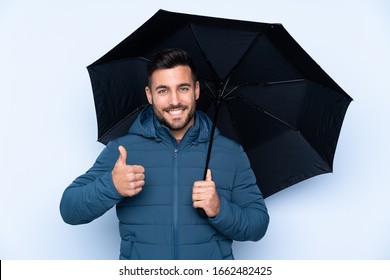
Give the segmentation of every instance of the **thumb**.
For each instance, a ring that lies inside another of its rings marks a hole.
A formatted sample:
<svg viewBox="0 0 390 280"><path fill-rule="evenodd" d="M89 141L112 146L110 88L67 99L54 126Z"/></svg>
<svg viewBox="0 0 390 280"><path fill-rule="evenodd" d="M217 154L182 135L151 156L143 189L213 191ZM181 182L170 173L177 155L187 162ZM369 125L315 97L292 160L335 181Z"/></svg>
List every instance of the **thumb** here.
<svg viewBox="0 0 390 280"><path fill-rule="evenodd" d="M120 153L119 157L117 161L119 163L126 165L127 153L126 149L122 146L119 146L118 149Z"/></svg>
<svg viewBox="0 0 390 280"><path fill-rule="evenodd" d="M206 177L205 181L212 181L212 174L210 169L207 169Z"/></svg>

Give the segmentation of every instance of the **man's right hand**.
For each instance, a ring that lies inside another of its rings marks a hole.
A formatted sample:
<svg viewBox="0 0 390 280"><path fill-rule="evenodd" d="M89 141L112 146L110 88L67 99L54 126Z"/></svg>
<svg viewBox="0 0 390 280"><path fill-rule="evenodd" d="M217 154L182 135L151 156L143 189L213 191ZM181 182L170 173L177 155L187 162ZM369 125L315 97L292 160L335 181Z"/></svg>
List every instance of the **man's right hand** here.
<svg viewBox="0 0 390 280"><path fill-rule="evenodd" d="M136 195L140 193L145 183L144 181L145 177L144 172L144 167L139 165L126 165L127 151L122 145L118 147L120 155L116 163L112 172L112 178L115 186L117 190L122 196L127 197L131 197Z"/></svg>

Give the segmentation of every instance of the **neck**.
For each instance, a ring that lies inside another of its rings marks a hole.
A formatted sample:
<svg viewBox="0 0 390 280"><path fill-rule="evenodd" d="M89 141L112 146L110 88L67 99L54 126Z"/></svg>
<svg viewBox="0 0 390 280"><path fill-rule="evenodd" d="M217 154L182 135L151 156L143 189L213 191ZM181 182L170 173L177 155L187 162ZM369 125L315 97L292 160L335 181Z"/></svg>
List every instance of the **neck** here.
<svg viewBox="0 0 390 280"><path fill-rule="evenodd" d="M189 129L194 125L195 121L195 117L193 117L191 121L189 121L187 125L184 127L180 129L170 129L170 131L173 137L178 141L180 141L184 136Z"/></svg>
<svg viewBox="0 0 390 280"><path fill-rule="evenodd" d="M187 129L175 130L170 129L170 131L172 135L176 140L176 141L180 141L182 139L189 128L189 126Z"/></svg>

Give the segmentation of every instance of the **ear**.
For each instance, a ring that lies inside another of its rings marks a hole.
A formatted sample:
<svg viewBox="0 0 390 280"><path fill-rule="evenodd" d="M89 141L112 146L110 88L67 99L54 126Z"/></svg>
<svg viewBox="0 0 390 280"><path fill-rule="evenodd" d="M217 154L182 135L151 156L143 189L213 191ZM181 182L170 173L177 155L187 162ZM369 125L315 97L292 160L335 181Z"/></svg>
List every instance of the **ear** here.
<svg viewBox="0 0 390 280"><path fill-rule="evenodd" d="M199 81L196 81L195 86L195 100L199 100L198 99L200 95L200 88Z"/></svg>
<svg viewBox="0 0 390 280"><path fill-rule="evenodd" d="M153 104L152 103L153 98L152 100L152 94L150 89L147 85L145 88L145 90L146 96L148 100L149 104Z"/></svg>

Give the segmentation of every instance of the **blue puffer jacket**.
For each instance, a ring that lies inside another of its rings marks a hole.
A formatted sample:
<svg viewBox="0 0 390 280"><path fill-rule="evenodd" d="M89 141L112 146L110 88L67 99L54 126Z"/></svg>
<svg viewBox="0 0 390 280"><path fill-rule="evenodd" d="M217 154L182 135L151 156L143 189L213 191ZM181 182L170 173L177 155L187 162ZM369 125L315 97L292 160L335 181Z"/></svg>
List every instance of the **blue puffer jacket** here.
<svg viewBox="0 0 390 280"><path fill-rule="evenodd" d="M269 221L268 213L246 155L239 145L216 132L209 166L221 201L220 213L214 218L201 217L192 205L192 186L195 181L202 180L207 151L211 121L204 113L197 111L194 125L189 129L179 145L166 127L162 126L154 117L150 106L140 114L127 135L110 142L99 156L91 169L85 174L77 178L64 192L60 206L61 215L67 224L81 224L90 222L103 214L115 205L117 213L121 238L120 259L233 259L232 240L249 240L256 241L264 237ZM135 164L145 166L145 185L142 192L135 197L124 198L117 192L112 180L111 171L119 156L118 145L123 145L127 151L127 164Z"/></svg>

